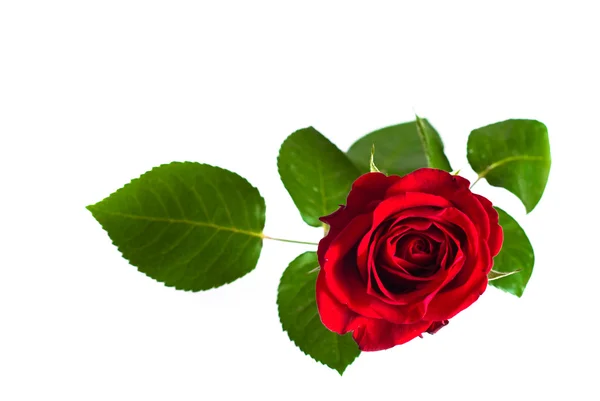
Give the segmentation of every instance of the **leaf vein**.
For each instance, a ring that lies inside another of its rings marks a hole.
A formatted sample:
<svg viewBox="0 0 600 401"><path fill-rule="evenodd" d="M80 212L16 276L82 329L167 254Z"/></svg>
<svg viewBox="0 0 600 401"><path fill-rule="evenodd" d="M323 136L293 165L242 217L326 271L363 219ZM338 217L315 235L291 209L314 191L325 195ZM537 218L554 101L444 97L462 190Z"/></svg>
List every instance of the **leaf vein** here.
<svg viewBox="0 0 600 401"><path fill-rule="evenodd" d="M497 168L505 164L516 161L547 161L549 160L542 156L518 155L517 155L515 156L510 156L493 163L489 165L478 175L478 179L484 178L488 173Z"/></svg>
<svg viewBox="0 0 600 401"><path fill-rule="evenodd" d="M119 217L141 220L177 224L184 224L212 228L221 231L228 231L232 232L256 237L263 238L263 234L260 232L256 232L247 230L239 229L235 227L218 225L211 222L204 222L192 220L182 219L165 218L157 217L136 215L127 213L109 211L105 210L97 210L97 212Z"/></svg>

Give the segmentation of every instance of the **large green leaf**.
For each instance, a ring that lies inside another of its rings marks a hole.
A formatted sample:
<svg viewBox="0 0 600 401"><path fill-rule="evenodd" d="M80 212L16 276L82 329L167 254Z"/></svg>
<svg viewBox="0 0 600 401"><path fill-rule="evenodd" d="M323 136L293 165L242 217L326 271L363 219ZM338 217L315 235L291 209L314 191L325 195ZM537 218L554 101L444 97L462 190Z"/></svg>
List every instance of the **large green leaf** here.
<svg viewBox="0 0 600 401"><path fill-rule="evenodd" d="M277 301L280 319L283 328L288 334L290 339L306 354L318 361L338 371L341 375L344 371L356 358L361 353L350 333L342 336L328 330L321 322L316 303L315 289L319 266L316 252L305 252L292 261L283 274L280 282Z"/></svg>
<svg viewBox="0 0 600 401"><path fill-rule="evenodd" d="M383 128L370 133L357 140L350 148L347 153L349 157L362 172L369 172L369 155L374 144L376 146L375 163L382 172L389 174L404 175L420 168L431 167L448 171L452 170L443 150L443 143L438 133L426 119L421 119L417 117L416 121L404 123Z"/></svg>
<svg viewBox="0 0 600 401"><path fill-rule="evenodd" d="M323 224L318 219L335 211L341 204L345 204L348 193L354 180L361 174L344 153L314 128L309 127L297 131L290 135L283 143L280 150L278 160L278 167L281 179L305 222L311 226L318 227ZM369 155L368 152L365 156L365 163L369 164Z"/></svg>
<svg viewBox="0 0 600 401"><path fill-rule="evenodd" d="M257 189L237 174L214 166L189 162L183 163L176 162L157 167L135 179L100 202L88 207L126 259L142 272L159 281L178 289L194 291L204 290L230 283L254 269L261 251L265 218L265 204Z"/></svg>
<svg viewBox="0 0 600 401"><path fill-rule="evenodd" d="M489 284L515 295L521 297L531 276L534 264L534 253L530 242L525 233L518 223L508 214L497 206L496 209L499 214L499 222L503 230L504 238L502 248L498 255L494 257L494 262L493 269L495 272L508 273L513 272L518 270L518 272L489 282Z"/></svg>
<svg viewBox="0 0 600 401"><path fill-rule="evenodd" d="M533 120L518 120L514 119L497 123L473 130L468 138L467 153L468 161L475 172L479 173L479 178L485 178L491 185L505 188L517 196L523 203L528 214L534 209L542 196L548 179L551 163L550 149L547 128L543 123Z"/></svg>

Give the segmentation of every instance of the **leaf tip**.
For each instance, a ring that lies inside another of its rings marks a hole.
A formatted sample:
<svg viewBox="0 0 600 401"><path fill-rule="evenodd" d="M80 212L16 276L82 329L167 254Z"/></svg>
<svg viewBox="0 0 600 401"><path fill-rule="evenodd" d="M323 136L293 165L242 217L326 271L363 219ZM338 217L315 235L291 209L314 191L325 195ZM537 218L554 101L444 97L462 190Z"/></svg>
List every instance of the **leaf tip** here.
<svg viewBox="0 0 600 401"><path fill-rule="evenodd" d="M342 377L344 372L345 372L346 368L347 367L338 367L334 368L338 373L340 376L341 377Z"/></svg>
<svg viewBox="0 0 600 401"><path fill-rule="evenodd" d="M528 214L532 212L535 208L537 206L537 202L535 203L524 203L525 208L526 210L526 214Z"/></svg>

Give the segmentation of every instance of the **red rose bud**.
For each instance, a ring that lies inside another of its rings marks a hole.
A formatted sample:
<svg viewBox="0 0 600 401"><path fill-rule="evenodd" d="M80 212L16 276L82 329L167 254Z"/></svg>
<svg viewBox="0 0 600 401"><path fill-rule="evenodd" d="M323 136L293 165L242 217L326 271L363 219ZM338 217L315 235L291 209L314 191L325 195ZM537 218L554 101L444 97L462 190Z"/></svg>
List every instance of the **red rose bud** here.
<svg viewBox="0 0 600 401"><path fill-rule="evenodd" d="M320 268L316 289L316 298L321 320L326 327L339 334L351 332L361 351L373 351L387 349L411 340L426 332L433 334L447 324L449 319L475 302L487 287L487 275L493 266L492 258L500 251L503 237L497 213L488 199L470 192L468 180L441 170L424 168L403 176L387 176L381 173L369 173L357 178L347 198L347 204L321 220L330 226L328 234L319 242L318 253Z"/></svg>

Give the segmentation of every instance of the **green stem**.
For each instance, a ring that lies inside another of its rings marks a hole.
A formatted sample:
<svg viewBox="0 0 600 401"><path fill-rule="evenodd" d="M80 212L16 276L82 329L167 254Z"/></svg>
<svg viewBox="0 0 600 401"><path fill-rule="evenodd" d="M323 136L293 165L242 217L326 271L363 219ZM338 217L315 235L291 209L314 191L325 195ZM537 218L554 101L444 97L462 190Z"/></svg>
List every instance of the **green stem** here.
<svg viewBox="0 0 600 401"><path fill-rule="evenodd" d="M279 238L262 235L262 238L271 240L283 242L300 244L309 245L313 245L318 246L318 243L302 241L292 240Z"/></svg>
<svg viewBox="0 0 600 401"><path fill-rule="evenodd" d="M472 189L477 183L478 182L483 178L485 177L481 175L478 176L478 177L471 185L469 189Z"/></svg>

